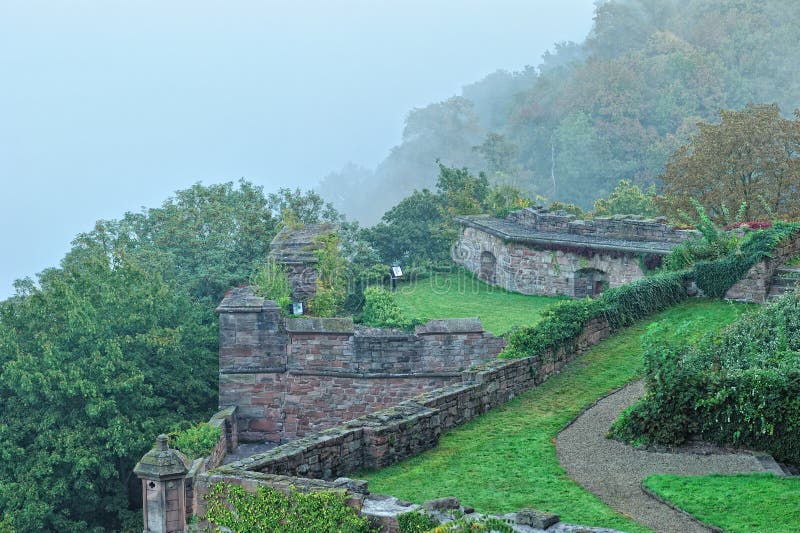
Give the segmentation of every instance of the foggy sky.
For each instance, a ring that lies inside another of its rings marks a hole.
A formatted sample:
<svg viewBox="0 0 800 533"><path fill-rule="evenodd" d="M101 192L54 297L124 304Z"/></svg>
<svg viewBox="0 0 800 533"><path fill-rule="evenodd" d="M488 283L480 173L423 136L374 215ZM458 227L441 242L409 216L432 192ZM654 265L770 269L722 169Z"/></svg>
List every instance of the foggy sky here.
<svg viewBox="0 0 800 533"><path fill-rule="evenodd" d="M90 230L97 219L119 218L125 211L160 205L172 192L200 181L206 184L245 178L271 191L283 186L310 188L323 176L350 161L373 168L399 140L406 112L457 94L461 87L499 69L516 70L539 63L540 55L556 41L582 41L591 27L594 0L316 0L275 1L135 0L0 0L0 300L12 294L12 281L57 264L78 232Z"/></svg>

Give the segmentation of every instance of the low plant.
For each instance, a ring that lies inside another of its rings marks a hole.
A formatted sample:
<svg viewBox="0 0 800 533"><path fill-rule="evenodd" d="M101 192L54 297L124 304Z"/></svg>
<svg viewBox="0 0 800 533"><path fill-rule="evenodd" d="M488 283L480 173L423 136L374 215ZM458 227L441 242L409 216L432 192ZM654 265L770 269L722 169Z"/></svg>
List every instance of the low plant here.
<svg viewBox="0 0 800 533"><path fill-rule="evenodd" d="M471 516L467 516L443 524L433 528L432 533L514 533L514 529L509 520L485 516L477 517Z"/></svg>
<svg viewBox="0 0 800 533"><path fill-rule="evenodd" d="M665 272L655 274L615 288L605 291L600 298L607 319L612 328L617 329L630 325L646 317L663 310L684 300L688 297L686 287L687 272Z"/></svg>
<svg viewBox="0 0 800 533"><path fill-rule="evenodd" d="M441 523L435 518L426 512L420 511L413 511L397 515L399 533L426 533L438 526Z"/></svg>
<svg viewBox="0 0 800 533"><path fill-rule="evenodd" d="M201 457L208 456L214 448L219 440L221 435L221 429L206 422L202 423L172 432L168 435L170 445L183 453L191 460Z"/></svg>
<svg viewBox="0 0 800 533"><path fill-rule="evenodd" d="M318 260L316 265L317 275L315 297L309 301L309 309L314 315L322 317L334 317L343 309L347 293L347 282L346 278L347 264L340 250L341 240L337 233L331 233L317 238L318 249L313 252Z"/></svg>
<svg viewBox="0 0 800 533"><path fill-rule="evenodd" d="M300 492L292 490L288 495L270 487L259 487L255 493L246 492L241 486L219 483L212 486L206 499L208 503L205 519L209 524L207 531L218 533L233 531L240 533L337 533L341 532L356 533L375 533L367 518L359 515L357 511L347 505L345 493L341 491Z"/></svg>
<svg viewBox="0 0 800 533"><path fill-rule="evenodd" d="M541 353L549 349L555 350L570 343L582 330L588 321L601 315L604 310L604 302L587 298L580 300L570 300L557 303L547 308L541 315L541 319L537 324L516 329L508 335L508 343L498 357L502 358L517 358L526 357Z"/></svg>

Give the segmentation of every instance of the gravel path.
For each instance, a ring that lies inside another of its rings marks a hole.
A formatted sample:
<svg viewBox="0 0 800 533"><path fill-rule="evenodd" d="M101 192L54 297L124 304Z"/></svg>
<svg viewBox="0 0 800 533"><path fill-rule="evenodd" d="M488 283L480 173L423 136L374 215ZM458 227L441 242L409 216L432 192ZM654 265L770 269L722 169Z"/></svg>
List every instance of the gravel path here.
<svg viewBox="0 0 800 533"><path fill-rule="evenodd" d="M638 380L600 401L581 415L557 436L556 445L558 459L570 477L614 508L658 532L671 533L709 532L709 530L684 515L649 497L641 490L640 481L648 475L656 473L701 475L715 473L729 474L767 471L757 458L748 454L719 453L702 455L693 453L666 453L643 451L605 438L608 429L623 409L635 403L644 393L644 384Z"/></svg>

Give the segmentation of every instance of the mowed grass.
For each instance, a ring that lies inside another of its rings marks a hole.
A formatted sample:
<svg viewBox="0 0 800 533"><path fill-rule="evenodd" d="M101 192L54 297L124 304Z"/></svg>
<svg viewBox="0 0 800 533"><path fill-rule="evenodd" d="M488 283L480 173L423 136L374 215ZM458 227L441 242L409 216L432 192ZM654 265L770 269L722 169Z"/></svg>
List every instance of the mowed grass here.
<svg viewBox="0 0 800 533"><path fill-rule="evenodd" d="M800 478L783 478L768 474L749 474L745 475L676 476L672 475L656 475L645 478L644 485L660 496L704 522L718 527L729 533L795 533L800 531Z"/></svg>
<svg viewBox="0 0 800 533"><path fill-rule="evenodd" d="M484 512L503 513L525 508L532 508L559 514L563 521L633 532L650 531L616 512L566 476L555 457L554 438L563 426L604 394L640 376L642 372L641 337L649 323L661 321L684 339L698 338L706 332L729 324L750 306L705 300L688 302L665 311L642 323L621 331L597 345L539 387L519 396L512 401L442 436L437 448L380 471L364 473L357 476L369 480L371 492L390 494L415 502L446 496L456 496L464 503Z"/></svg>
<svg viewBox="0 0 800 533"><path fill-rule="evenodd" d="M501 335L515 326L532 325L538 321L543 310L548 306L566 298L560 297L532 296L509 292L485 283L466 271L459 270L451 273L434 273L430 276L413 282L399 284L395 294L399 306L407 316L429 319L440 318L462 318L479 316L485 329L497 335Z"/></svg>

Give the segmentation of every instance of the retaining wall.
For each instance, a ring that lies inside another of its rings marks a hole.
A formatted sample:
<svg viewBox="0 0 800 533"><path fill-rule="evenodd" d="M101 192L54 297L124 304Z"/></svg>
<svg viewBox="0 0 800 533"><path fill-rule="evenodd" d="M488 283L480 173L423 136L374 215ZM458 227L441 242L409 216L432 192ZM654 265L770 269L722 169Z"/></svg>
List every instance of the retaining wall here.
<svg viewBox="0 0 800 533"><path fill-rule="evenodd" d="M506 342L485 331L477 318L467 319L433 320L411 333L371 328L356 328L351 319L282 318L275 303L258 297L248 287L231 290L216 311L220 314L220 351L219 406L237 406L240 440L248 441L284 442L305 436L380 409L395 405L419 394L461 381L461 370L494 359Z"/></svg>

